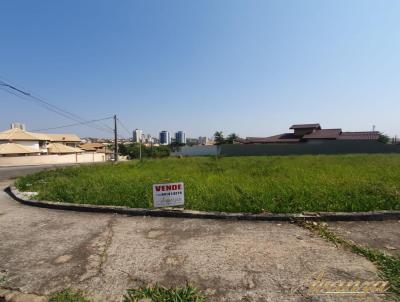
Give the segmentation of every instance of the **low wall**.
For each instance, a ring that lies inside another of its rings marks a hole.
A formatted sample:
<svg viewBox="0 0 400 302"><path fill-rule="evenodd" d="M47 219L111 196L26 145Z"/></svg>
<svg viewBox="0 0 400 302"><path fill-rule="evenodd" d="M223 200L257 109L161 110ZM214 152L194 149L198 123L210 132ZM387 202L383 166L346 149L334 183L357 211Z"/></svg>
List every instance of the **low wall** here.
<svg viewBox="0 0 400 302"><path fill-rule="evenodd" d="M39 165L54 164L82 163L99 162L106 162L106 155L101 153L83 153L81 154L77 154L55 155L57 154L49 155L27 156L4 157L0 157L0 167L9 166Z"/></svg>
<svg viewBox="0 0 400 302"><path fill-rule="evenodd" d="M206 145L202 146L186 146L180 147L179 151L171 153L171 156L214 156L218 155L218 146L214 145Z"/></svg>
<svg viewBox="0 0 400 302"><path fill-rule="evenodd" d="M246 156L269 155L300 155L337 154L347 154L364 153L368 154L389 153L400 153L400 145L395 145L385 144L374 141L358 141L360 142L352 141L325 141L320 143L310 144L248 144L244 145L240 144L226 145L221 145L221 150L220 154L226 156Z"/></svg>

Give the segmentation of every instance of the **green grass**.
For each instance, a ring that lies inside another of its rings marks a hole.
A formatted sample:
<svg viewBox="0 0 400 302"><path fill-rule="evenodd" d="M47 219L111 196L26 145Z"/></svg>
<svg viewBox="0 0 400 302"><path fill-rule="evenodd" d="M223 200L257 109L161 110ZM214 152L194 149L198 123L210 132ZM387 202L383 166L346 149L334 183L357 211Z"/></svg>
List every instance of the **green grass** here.
<svg viewBox="0 0 400 302"><path fill-rule="evenodd" d="M0 274L0 286L4 285L7 281L7 277Z"/></svg>
<svg viewBox="0 0 400 302"><path fill-rule="evenodd" d="M299 223L304 227L317 232L322 237L332 242L337 246L341 246L350 250L353 252L363 256L375 264L379 271L379 275L381 279L389 282L388 294L396 301L400 301L400 257L391 256L383 252L358 245L353 242L344 239L338 236L327 228L326 226L313 222Z"/></svg>
<svg viewBox="0 0 400 302"><path fill-rule="evenodd" d="M55 293L51 295L48 301L51 302L90 302L81 292L72 290L73 289L66 289Z"/></svg>
<svg viewBox="0 0 400 302"><path fill-rule="evenodd" d="M306 211L349 211L400 210L400 155L351 155L329 156L246 157L226 157L218 158L210 157L151 159L126 163L90 166L71 167L38 173L18 179L16 185L22 191L39 191L38 199L45 200L106 205L116 205L132 207L152 207L152 184L165 180L176 181L183 181L185 185L185 208L197 210L206 210L236 212L269 212L292 213Z"/></svg>
<svg viewBox="0 0 400 302"><path fill-rule="evenodd" d="M172 288L168 288L155 284L157 285L143 287L136 289L129 289L125 295L124 294L123 302L136 302L146 298L153 302L204 302L205 298L193 287L191 285L187 285L183 287Z"/></svg>

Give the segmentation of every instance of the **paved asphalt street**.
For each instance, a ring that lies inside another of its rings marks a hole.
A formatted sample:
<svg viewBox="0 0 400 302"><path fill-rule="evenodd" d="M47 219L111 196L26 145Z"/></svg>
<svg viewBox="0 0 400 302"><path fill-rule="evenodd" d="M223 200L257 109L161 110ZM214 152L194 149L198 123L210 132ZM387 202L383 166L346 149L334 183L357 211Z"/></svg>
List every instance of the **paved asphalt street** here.
<svg viewBox="0 0 400 302"><path fill-rule="evenodd" d="M310 295L307 288L316 277L323 272L325 280L379 280L375 266L363 257L338 248L307 230L289 223L164 218L132 217L109 214L94 214L36 208L22 205L10 198L2 189L12 183L11 177L37 171L40 167L23 168L0 168L0 272L6 279L4 286L23 292L44 295L69 287L83 290L95 301L119 301L127 288L158 282L166 286L183 285L188 281L204 292L211 301L382 301L380 296L366 297L337 295L325 296ZM398 227L399 223L395 221L393 226Z"/></svg>

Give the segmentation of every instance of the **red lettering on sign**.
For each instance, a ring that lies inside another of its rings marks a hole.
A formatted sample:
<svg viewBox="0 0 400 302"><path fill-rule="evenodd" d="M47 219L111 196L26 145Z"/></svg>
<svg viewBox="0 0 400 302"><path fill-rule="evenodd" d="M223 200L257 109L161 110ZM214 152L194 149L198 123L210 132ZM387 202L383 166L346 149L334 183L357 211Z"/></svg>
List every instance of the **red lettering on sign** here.
<svg viewBox="0 0 400 302"><path fill-rule="evenodd" d="M155 188L156 192L165 191L173 191L182 190L182 184L175 184L171 185L156 185Z"/></svg>

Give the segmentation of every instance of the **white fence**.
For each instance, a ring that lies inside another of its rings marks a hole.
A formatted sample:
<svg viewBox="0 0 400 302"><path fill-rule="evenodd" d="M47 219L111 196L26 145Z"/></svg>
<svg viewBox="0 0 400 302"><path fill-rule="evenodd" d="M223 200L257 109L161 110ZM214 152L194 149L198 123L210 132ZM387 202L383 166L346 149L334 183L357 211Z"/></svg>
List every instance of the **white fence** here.
<svg viewBox="0 0 400 302"><path fill-rule="evenodd" d="M27 156L0 157L0 167L9 166L39 165L54 164L80 163L101 162L106 162L106 155L103 153L83 153L81 154L77 154L55 155L57 154L49 155Z"/></svg>

